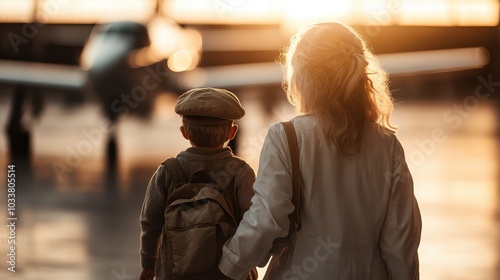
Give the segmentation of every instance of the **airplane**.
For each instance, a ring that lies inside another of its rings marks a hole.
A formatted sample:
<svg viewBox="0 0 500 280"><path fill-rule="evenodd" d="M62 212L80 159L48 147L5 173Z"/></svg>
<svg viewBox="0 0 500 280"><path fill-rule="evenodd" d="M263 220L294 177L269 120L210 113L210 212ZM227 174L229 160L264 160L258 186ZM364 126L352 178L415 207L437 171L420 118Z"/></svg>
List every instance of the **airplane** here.
<svg viewBox="0 0 500 280"><path fill-rule="evenodd" d="M26 87L64 89L85 92L94 92L100 102L105 116L115 124L123 115L140 112L144 115L151 111L151 106L155 92L167 90L178 94L192 87L215 87L234 88L276 86L281 85L282 75L280 66L274 62L243 63L234 65L200 66L200 53L211 49L217 51L217 45L222 51L246 45L258 48L267 43L249 36L233 38L238 32L230 32L225 28L221 34L229 34L223 45L213 41L222 38L193 28L182 27L160 12L161 1L157 1L155 16L148 24L136 22L114 22L96 25L83 48L79 66L8 60L0 60L0 83L16 85L17 89L14 98L8 128L10 150L13 156L29 151L29 133L20 122ZM384 67L391 76L399 76L483 68L490 63L489 50L482 46L472 46L464 45L463 47L442 49L384 53L378 56ZM116 155L116 142L111 134L107 153ZM276 48L282 42L277 41L271 48ZM272 38L272 33L267 39Z"/></svg>
<svg viewBox="0 0 500 280"><path fill-rule="evenodd" d="M94 27L83 48L79 65L72 65L10 60L0 60L0 84L15 86L10 114L6 130L8 139L11 162L24 163L29 170L31 145L29 128L21 122L27 97L27 92L31 90L52 89L68 92L94 93L101 105L103 113L112 123L111 127L115 127L120 118L129 114L136 114L140 116L148 116L156 93L163 91L179 92L173 77L174 71L182 71L194 68L199 60L199 50L201 46L199 35L196 31L181 27L158 13L147 24L131 21L122 21L99 24ZM112 169L116 166L117 147L114 131L110 131L108 142L108 161ZM169 59L175 59L171 66L167 67ZM157 11L161 1L157 1Z"/></svg>

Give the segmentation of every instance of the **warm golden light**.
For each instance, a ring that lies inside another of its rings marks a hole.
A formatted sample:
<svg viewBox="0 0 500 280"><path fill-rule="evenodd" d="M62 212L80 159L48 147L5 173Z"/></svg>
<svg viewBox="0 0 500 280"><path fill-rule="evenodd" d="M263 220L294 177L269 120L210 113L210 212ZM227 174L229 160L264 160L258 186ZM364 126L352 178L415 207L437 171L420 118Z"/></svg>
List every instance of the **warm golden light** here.
<svg viewBox="0 0 500 280"><path fill-rule="evenodd" d="M401 4L397 23L401 25L424 25L453 26L495 26L499 20L499 5L498 1L490 0L423 0L419 1L409 0L401 0Z"/></svg>
<svg viewBox="0 0 500 280"><path fill-rule="evenodd" d="M9 0L0 0L0 22L31 22L33 17L34 4L33 0L19 0L15 1Z"/></svg>
<svg viewBox="0 0 500 280"><path fill-rule="evenodd" d="M398 23L404 25L448 25L453 16L452 5L449 0L423 0L419 1L405 0L401 0L401 4L398 16Z"/></svg>
<svg viewBox="0 0 500 280"><path fill-rule="evenodd" d="M210 23L243 24L275 23L279 21L279 12L282 7L281 1L257 0L247 1L249 0L207 0L203 1L197 0L172 0L165 1L162 7L162 12L169 17L177 21L195 23Z"/></svg>
<svg viewBox="0 0 500 280"><path fill-rule="evenodd" d="M43 214L30 211L26 225L31 230L24 235L31 240L29 252L27 250L25 256L26 261L44 262L49 266L55 266L59 267L70 266L83 266L89 263L90 259L87 253L87 245L83 242L89 239L85 216L71 211L64 211L64 213L47 213ZM51 254L47 254L50 249ZM58 279L56 275L53 279Z"/></svg>
<svg viewBox="0 0 500 280"><path fill-rule="evenodd" d="M151 48L156 54L164 57L168 57L178 50L187 50L197 52L201 50L202 44L202 39L201 35L197 30L185 28L182 28L172 21L168 21L163 18L151 22L151 23L148 27L151 39Z"/></svg>
<svg viewBox="0 0 500 280"><path fill-rule="evenodd" d="M100 0L67 0L65 4L60 6L60 11L54 15L49 20L49 22L66 22L70 23L75 22L81 22L98 23L128 20L144 22L151 18L154 14L155 1L151 0L108 0L104 1ZM46 0L41 2L41 7L43 7L43 2L50 2L55 0Z"/></svg>
<svg viewBox="0 0 500 280"><path fill-rule="evenodd" d="M499 21L499 2L495 0L354 0L350 1L342 0L312 0L308 1L296 0L283 1L279 0L169 0L162 3L161 12L173 20L179 22L205 24L209 23L222 24L283 24L289 27L295 27L306 23L329 20L336 20L345 22L349 24L368 25L403 25L444 26L496 26ZM130 20L145 22L154 16L156 4L155 0L17 0L0 0L0 22L30 22L34 20L45 23L98 23L122 20ZM37 9L35 18L32 17L35 5Z"/></svg>
<svg viewBox="0 0 500 280"><path fill-rule="evenodd" d="M172 54L168 60L168 66L172 71L177 72L181 72L191 70L195 68L199 61L199 55L197 52L186 50L179 50Z"/></svg>
<svg viewBox="0 0 500 280"><path fill-rule="evenodd" d="M199 60L199 52L201 51L202 43L202 39L201 35L197 30L185 28L182 28L173 21L164 17L157 16L150 21L147 26L152 45L133 52L129 59L131 67L143 67L155 62L171 57L174 54L180 51L191 54L195 53L197 55L191 55L192 57L191 62L184 64L189 64L188 66L174 67L176 69L182 69L177 71L183 71L194 68L197 64ZM177 61L177 65L182 64Z"/></svg>
<svg viewBox="0 0 500 280"><path fill-rule="evenodd" d="M237 24L258 22L260 23L283 24L287 27L295 28L301 25L313 22L332 20L342 21L349 24L368 25L401 25L424 26L496 26L499 21L499 3L495 0L358 0L354 1L336 0L313 0L309 1L293 0L286 1L274 0L259 4L263 1L221 0L206 1L186 0L169 0L164 7L164 12L171 17L180 22L197 23Z"/></svg>
<svg viewBox="0 0 500 280"><path fill-rule="evenodd" d="M156 0L40 0L36 1L32 0L18 0L14 1L8 0L0 0L0 21L5 22L29 22L36 21L44 23L99 23L123 20L130 20L144 22L149 19L154 15ZM33 17L35 5L37 5L35 14Z"/></svg>
<svg viewBox="0 0 500 280"><path fill-rule="evenodd" d="M297 0L287 1L286 3L284 19L288 27L298 28L300 26L313 22L333 20L332 19L345 22L348 21L353 8L351 2L340 0L313 0L307 1Z"/></svg>
<svg viewBox="0 0 500 280"><path fill-rule="evenodd" d="M173 22L164 18L156 17L152 21L148 23L148 29L151 39L151 47L154 53L166 57L170 56L174 52L179 48L179 43L180 39L182 30Z"/></svg>
<svg viewBox="0 0 500 280"><path fill-rule="evenodd" d="M371 18L373 22L374 20L374 16L373 16L375 11L384 11L384 10L389 12L392 10L392 6L388 6L386 0L372 0L370 1L364 1L358 5L358 11L359 17L364 18L368 22L369 22ZM390 22L382 22L378 24L387 24ZM387 18L386 20L391 20L391 18Z"/></svg>
<svg viewBox="0 0 500 280"><path fill-rule="evenodd" d="M489 25L493 26L498 24L499 20L499 1L486 1L458 0L457 3L457 18L456 20L458 25Z"/></svg>

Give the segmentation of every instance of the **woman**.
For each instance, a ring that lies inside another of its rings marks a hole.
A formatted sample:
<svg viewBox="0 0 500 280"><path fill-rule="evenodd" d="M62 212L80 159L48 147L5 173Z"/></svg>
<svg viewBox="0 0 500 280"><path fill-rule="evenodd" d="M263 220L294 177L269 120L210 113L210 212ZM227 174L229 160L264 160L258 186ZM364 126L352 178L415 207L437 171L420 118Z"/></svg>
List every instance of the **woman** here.
<svg viewBox="0 0 500 280"><path fill-rule="evenodd" d="M313 25L293 37L286 53L285 82L288 100L304 114L291 120L296 131L300 154L300 167L302 175L302 203L301 214L302 228L296 234L296 240L291 262L283 274L275 279L419 279L419 270L417 249L420 241L421 221L419 210L413 191L413 182L405 161L403 148L395 135L389 120L393 107L386 74L363 40L353 29L340 23L328 22ZM266 263L274 240L287 235L289 227L288 215L293 211L291 164L285 132L281 125L277 124L270 127L262 149L257 179L254 185L255 193L250 210L246 213L234 237L225 245L223 257L219 265L222 272L236 280L246 276L252 267Z"/></svg>

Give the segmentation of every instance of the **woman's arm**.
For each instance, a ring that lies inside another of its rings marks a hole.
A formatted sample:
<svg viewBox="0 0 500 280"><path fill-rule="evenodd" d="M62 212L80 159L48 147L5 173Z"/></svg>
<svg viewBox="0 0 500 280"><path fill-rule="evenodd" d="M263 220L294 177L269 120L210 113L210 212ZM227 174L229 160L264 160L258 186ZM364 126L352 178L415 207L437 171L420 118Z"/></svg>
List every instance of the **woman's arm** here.
<svg viewBox="0 0 500 280"><path fill-rule="evenodd" d="M412 280L419 279L419 267L417 250L420 242L421 228L421 218L417 202L414 195L413 184L412 178L405 161L403 148L400 143L396 140L394 152L393 167L390 178L392 183L391 190L391 195L385 220L380 234L379 245L391 279L397 280L401 279L408 280Z"/></svg>
<svg viewBox="0 0 500 280"><path fill-rule="evenodd" d="M292 192L290 161L284 130L280 124L274 124L269 130L262 148L257 179L254 185L255 194L251 200L252 204L249 210L245 213L236 233L224 246L222 258L219 267L223 273L234 279L245 279L251 269L260 264L267 258L273 242L276 238L284 237L288 234L289 226L288 214L292 213L294 209L293 203L291 202Z"/></svg>

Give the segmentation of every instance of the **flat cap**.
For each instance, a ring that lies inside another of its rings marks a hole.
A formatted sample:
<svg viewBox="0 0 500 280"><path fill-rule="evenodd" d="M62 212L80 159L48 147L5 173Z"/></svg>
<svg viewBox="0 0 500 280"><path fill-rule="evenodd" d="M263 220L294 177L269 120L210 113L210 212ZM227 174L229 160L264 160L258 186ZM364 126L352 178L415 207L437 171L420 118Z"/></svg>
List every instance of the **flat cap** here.
<svg viewBox="0 0 500 280"><path fill-rule="evenodd" d="M227 122L231 120L236 120L240 119L245 115L245 111L236 95L229 91L224 89L212 88L196 88L188 91L179 96L175 108L176 113L183 116L193 123L210 125L211 124L218 124Z"/></svg>

